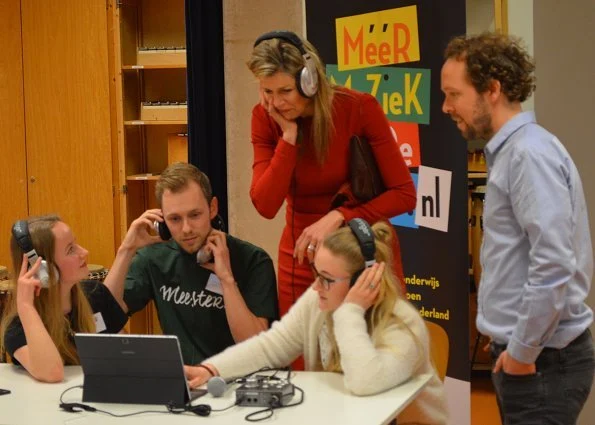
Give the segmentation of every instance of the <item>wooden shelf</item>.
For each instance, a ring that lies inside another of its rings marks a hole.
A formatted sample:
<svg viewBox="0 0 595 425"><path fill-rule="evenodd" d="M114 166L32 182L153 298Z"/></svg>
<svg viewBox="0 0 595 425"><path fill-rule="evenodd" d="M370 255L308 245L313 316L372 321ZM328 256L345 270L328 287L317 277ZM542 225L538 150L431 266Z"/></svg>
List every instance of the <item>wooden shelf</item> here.
<svg viewBox="0 0 595 425"><path fill-rule="evenodd" d="M486 179L487 177L487 172L468 172L468 178L471 179Z"/></svg>
<svg viewBox="0 0 595 425"><path fill-rule="evenodd" d="M139 174L131 175L127 176L126 179L128 181L141 181L158 180L160 175L159 174L147 173L142 173L144 174Z"/></svg>
<svg viewBox="0 0 595 425"><path fill-rule="evenodd" d="M171 162L188 162L188 137L180 135L188 132L187 101L187 61L185 15L185 0L126 0L124 4L130 7L110 8L114 21L115 51L116 55L114 73L116 77L116 88L118 131L118 179L121 190L118 197L120 210L119 237L123 238L130 224L146 210L158 207L154 193L160 174ZM153 303L149 303L144 309L131 316L126 328L128 332L145 334L162 333Z"/></svg>
<svg viewBox="0 0 595 425"><path fill-rule="evenodd" d="M150 65L151 66L155 65L159 66L168 65L177 65L186 64L186 49L172 49L156 50L146 49L137 51L136 60L137 64L146 66Z"/></svg>
<svg viewBox="0 0 595 425"><path fill-rule="evenodd" d="M174 121L182 121L187 119L188 113L187 104L159 104L155 105L142 103L140 109L140 121L146 121L144 122L153 121L165 122Z"/></svg>
<svg viewBox="0 0 595 425"><path fill-rule="evenodd" d="M153 125L187 125L187 120L169 120L165 121L149 120L131 120L123 122L127 126L132 126Z"/></svg>
<svg viewBox="0 0 595 425"><path fill-rule="evenodd" d="M122 70L126 71L131 70L144 70L142 69L148 70L171 69L185 69L187 64L162 64L160 65L126 65L122 66Z"/></svg>

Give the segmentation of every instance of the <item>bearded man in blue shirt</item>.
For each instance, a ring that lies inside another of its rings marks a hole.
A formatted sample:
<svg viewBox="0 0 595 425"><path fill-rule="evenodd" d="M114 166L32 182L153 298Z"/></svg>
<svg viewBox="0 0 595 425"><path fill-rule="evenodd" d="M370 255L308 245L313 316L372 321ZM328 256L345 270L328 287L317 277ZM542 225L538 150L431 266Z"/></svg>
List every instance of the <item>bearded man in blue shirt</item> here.
<svg viewBox="0 0 595 425"><path fill-rule="evenodd" d="M517 40L506 36L486 33L478 36L454 38L447 47L441 77L441 88L445 96L442 111L450 115L466 140L487 140L485 151L488 168L488 175L483 217L484 237L481 249L482 276L478 290L477 329L491 338L490 349L494 365L492 376L504 425L575 424L592 386L595 367L593 344L589 328L593 320L593 312L585 303L593 275L593 256L586 205L580 176L568 152L556 137L537 124L533 112L522 112L521 103L535 90L534 63Z"/></svg>

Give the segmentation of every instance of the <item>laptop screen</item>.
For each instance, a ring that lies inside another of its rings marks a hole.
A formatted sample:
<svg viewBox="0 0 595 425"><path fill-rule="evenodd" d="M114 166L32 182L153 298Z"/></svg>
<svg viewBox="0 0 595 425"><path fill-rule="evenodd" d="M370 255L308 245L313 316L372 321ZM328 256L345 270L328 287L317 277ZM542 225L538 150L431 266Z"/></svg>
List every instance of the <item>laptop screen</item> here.
<svg viewBox="0 0 595 425"><path fill-rule="evenodd" d="M92 402L147 404L172 404L179 406L186 404L191 399L183 368L183 363L178 338L170 335L135 335L113 334L94 334L76 333L75 340L84 375L83 401Z"/></svg>

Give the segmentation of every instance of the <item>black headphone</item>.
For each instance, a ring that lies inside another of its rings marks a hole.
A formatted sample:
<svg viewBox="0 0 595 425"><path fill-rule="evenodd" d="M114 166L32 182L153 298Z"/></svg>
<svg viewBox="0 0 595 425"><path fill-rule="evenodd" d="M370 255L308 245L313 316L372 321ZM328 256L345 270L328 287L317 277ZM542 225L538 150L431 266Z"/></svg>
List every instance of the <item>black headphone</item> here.
<svg viewBox="0 0 595 425"><path fill-rule="evenodd" d="M19 220L14 223L12 229L12 233L19 247L22 249L29 259L33 258L34 263L37 259L38 255L36 251L33 246L28 226L28 222L25 220Z"/></svg>
<svg viewBox="0 0 595 425"><path fill-rule="evenodd" d="M311 53L307 52L300 37L294 33L289 31L272 31L264 34L257 38L253 47L255 47L263 41L273 39L279 39L289 43L296 47L300 52L304 61L304 66L295 76L296 82L296 86L300 94L304 97L309 98L315 95L318 90L318 74L314 60L312 57Z"/></svg>
<svg viewBox="0 0 595 425"><path fill-rule="evenodd" d="M354 218L348 222L348 226L356 237L365 262L364 268L354 273L350 281L350 287L354 285L359 277L365 269L376 263L375 256L376 249L375 248L374 234L372 229L368 222L361 218Z"/></svg>
<svg viewBox="0 0 595 425"><path fill-rule="evenodd" d="M27 257L29 265L28 268L32 267L40 256L39 256L34 247L31 239L27 220L19 220L13 224L12 230L12 234L17 244ZM42 262L36 276L40 279L42 287L48 287L49 278L48 269L46 261L42 259ZM56 279L59 279L59 275L57 270L55 270L56 274Z"/></svg>

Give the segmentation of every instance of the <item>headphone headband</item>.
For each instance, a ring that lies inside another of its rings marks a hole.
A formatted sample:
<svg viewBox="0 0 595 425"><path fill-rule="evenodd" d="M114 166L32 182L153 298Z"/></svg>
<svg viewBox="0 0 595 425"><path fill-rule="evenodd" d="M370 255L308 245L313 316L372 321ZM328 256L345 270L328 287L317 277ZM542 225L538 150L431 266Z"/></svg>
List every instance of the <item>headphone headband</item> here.
<svg viewBox="0 0 595 425"><path fill-rule="evenodd" d="M28 222L25 220L20 220L15 222L12 228L12 233L19 247L26 253L34 251L33 245L31 240L28 226Z"/></svg>
<svg viewBox="0 0 595 425"><path fill-rule="evenodd" d="M372 266L375 262L375 246L373 230L367 222L361 218L354 218L348 222L348 225L358 241L361 250L364 257L365 265L366 268Z"/></svg>
<svg viewBox="0 0 595 425"><path fill-rule="evenodd" d="M258 46L262 41L273 39L280 39L292 45L298 49L303 59L303 68L295 75L296 81L296 86L301 95L307 98L314 96L318 90L318 73L316 68L316 64L310 52L306 51L302 39L294 33L289 31L272 31L264 34L257 38L253 47Z"/></svg>
<svg viewBox="0 0 595 425"><path fill-rule="evenodd" d="M354 285L359 277L365 269L372 266L375 262L375 246L373 230L367 222L361 218L354 218L348 222L348 225L355 236L357 240L365 262L364 268L358 271L351 277L350 286Z"/></svg>
<svg viewBox="0 0 595 425"><path fill-rule="evenodd" d="M272 31L261 35L255 42L253 47L255 47L264 41L272 39L280 39L285 41L295 46L299 50L302 55L305 55L306 53L302 40L294 32L286 31Z"/></svg>

